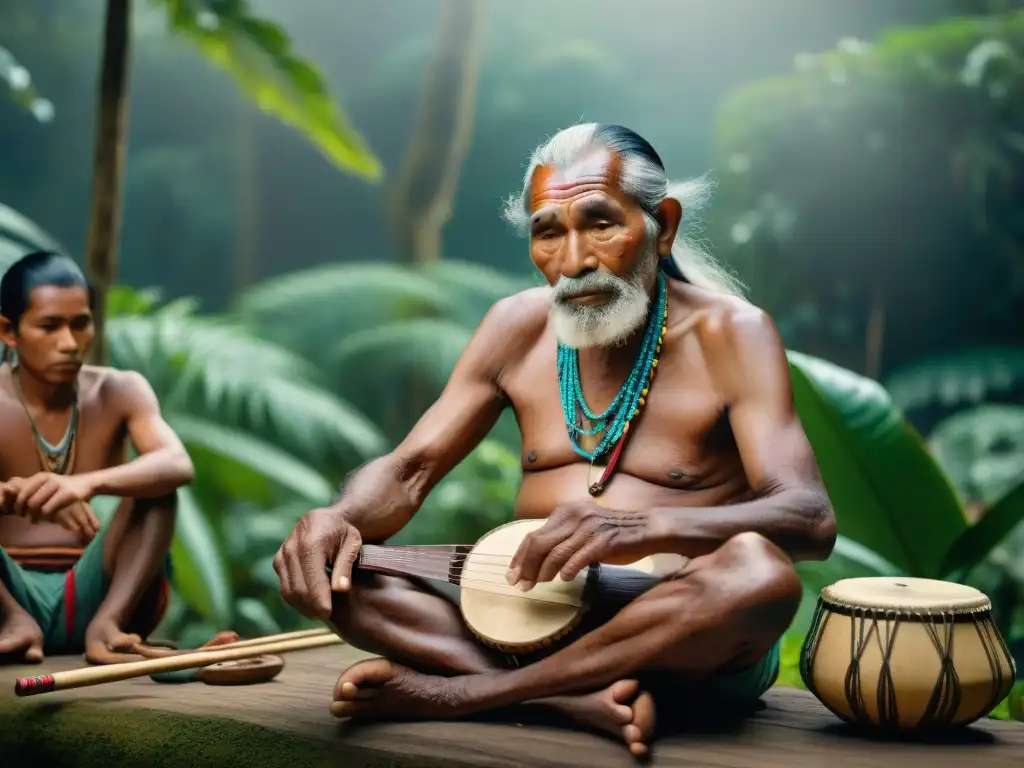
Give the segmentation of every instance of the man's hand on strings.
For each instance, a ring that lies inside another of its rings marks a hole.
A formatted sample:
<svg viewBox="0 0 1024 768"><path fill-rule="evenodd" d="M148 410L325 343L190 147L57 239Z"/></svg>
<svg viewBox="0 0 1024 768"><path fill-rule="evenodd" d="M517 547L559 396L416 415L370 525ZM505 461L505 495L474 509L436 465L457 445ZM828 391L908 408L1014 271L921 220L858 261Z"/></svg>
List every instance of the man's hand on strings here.
<svg viewBox="0 0 1024 768"><path fill-rule="evenodd" d="M653 515L647 512L628 512L612 510L589 500L562 505L555 509L542 527L526 536L510 562L507 581L525 592L539 582L551 581L557 576L567 581L576 577L583 568L598 562L627 564L651 554L658 548L652 544L657 538Z"/></svg>
<svg viewBox="0 0 1024 768"><path fill-rule="evenodd" d="M274 557L273 566L279 578L281 594L284 600L306 616L324 621L330 618L332 607L332 591L346 591L351 583L353 566L359 554L362 541L359 531L342 516L337 509L322 508L313 510L302 517ZM328 577L328 563L332 569Z"/></svg>

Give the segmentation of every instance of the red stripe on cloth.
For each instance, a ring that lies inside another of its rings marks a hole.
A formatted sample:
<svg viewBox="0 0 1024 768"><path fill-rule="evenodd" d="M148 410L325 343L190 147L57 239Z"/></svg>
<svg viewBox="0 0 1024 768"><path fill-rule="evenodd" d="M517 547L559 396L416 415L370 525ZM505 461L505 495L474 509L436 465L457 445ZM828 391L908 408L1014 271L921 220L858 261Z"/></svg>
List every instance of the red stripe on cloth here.
<svg viewBox="0 0 1024 768"><path fill-rule="evenodd" d="M59 571L64 571L74 566L80 558L83 552L82 548L58 547L8 547L4 549L14 561L24 568L32 570Z"/></svg>
<svg viewBox="0 0 1024 768"><path fill-rule="evenodd" d="M75 570L69 569L66 576L64 593L65 615L66 637L69 640L74 637L76 612Z"/></svg>

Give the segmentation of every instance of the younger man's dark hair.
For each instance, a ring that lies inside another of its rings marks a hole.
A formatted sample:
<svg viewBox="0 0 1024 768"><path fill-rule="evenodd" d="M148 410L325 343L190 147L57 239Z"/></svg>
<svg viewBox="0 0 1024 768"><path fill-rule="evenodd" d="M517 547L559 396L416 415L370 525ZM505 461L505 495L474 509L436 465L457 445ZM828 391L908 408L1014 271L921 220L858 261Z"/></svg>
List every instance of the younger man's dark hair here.
<svg viewBox="0 0 1024 768"><path fill-rule="evenodd" d="M16 331L22 317L29 305L29 297L33 289L42 286L52 286L67 287L82 286L88 289L90 304L92 304L93 292L82 271L74 261L68 257L51 251L36 251L26 255L11 265L0 280L0 315L8 319Z"/></svg>

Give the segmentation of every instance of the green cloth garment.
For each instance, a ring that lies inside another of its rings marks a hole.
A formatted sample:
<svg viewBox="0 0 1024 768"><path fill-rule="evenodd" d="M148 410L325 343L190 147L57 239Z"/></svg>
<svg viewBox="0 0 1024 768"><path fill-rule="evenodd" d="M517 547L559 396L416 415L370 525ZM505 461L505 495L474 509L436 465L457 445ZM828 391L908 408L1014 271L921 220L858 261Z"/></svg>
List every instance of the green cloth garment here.
<svg viewBox="0 0 1024 768"><path fill-rule="evenodd" d="M35 619L43 633L44 641L43 653L47 655L74 654L83 653L86 628L105 598L110 586L110 577L103 569L103 543L109 529L109 525L103 527L94 539L86 546L74 566L66 572L54 572L25 568L14 560L7 552L0 548L0 579L17 602ZM145 636L150 632L162 616L166 604L167 578L170 571L169 557L158 587L156 606L146 605L148 594L144 594L137 616L144 626L125 628Z"/></svg>
<svg viewBox="0 0 1024 768"><path fill-rule="evenodd" d="M760 661L745 669L731 674L720 674L713 677L710 682L711 689L725 702L741 704L753 703L769 690L776 681L780 670L780 662L781 640L778 640Z"/></svg>
<svg viewBox="0 0 1024 768"><path fill-rule="evenodd" d="M780 668L781 638L759 661L747 668L731 674L715 674L700 686L716 704L743 710L755 704L776 682ZM500 655L510 668L516 668L536 661L564 646L608 620L610 616L598 610L591 613L582 621L575 631L570 633L561 641L538 653L517 654L505 653ZM460 606L460 591L458 586L449 583L424 579L414 579L415 582L430 592L444 598L456 606ZM654 674L657 681L672 689L675 685Z"/></svg>

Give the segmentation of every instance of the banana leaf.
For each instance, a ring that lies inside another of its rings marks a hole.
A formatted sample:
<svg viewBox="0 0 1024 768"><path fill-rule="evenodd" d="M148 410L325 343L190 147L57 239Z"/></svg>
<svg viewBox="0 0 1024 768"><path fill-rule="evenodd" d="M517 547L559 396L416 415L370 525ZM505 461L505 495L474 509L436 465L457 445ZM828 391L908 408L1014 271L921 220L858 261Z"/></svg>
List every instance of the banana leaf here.
<svg viewBox="0 0 1024 768"><path fill-rule="evenodd" d="M790 370L797 410L818 462L836 514L839 533L872 550L909 575L940 578L945 553L968 527L961 503L948 478L927 451L924 443L878 383L820 359L789 351Z"/></svg>
<svg viewBox="0 0 1024 768"><path fill-rule="evenodd" d="M175 33L190 41L209 62L230 74L244 93L263 111L296 129L337 167L371 181L377 181L383 174L381 163L332 98L322 76L311 63L297 56L291 49L291 41L280 26L253 16L244 0L159 0L167 12L168 24Z"/></svg>

